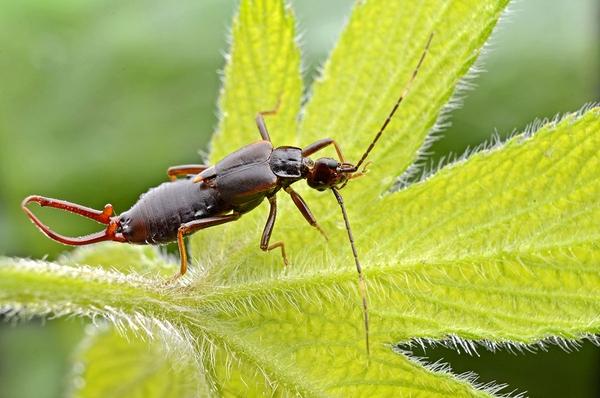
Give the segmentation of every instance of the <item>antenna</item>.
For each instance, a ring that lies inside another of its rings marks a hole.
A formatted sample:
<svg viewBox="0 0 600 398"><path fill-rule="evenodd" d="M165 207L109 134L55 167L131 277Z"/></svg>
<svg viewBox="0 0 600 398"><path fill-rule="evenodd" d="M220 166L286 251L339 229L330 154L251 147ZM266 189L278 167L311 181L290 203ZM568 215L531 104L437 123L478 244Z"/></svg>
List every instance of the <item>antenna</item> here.
<svg viewBox="0 0 600 398"><path fill-rule="evenodd" d="M358 273L359 285L359 289L362 300L364 320L365 336L365 340L367 355L368 357L370 355L369 334L369 327L368 306L366 284L362 272L362 268L358 258L358 256L348 218L345 208L342 196L336 188L332 186L332 190L341 208L345 224L353 254L356 267Z"/></svg>
<svg viewBox="0 0 600 398"><path fill-rule="evenodd" d="M376 143L379 139L389 123L401 103L408 93L429 49L434 33L432 32L429 37L425 47L417 65L412 74L412 75L395 104L393 108L373 140L354 168L358 170L361 165L366 159L369 154L374 147Z"/></svg>

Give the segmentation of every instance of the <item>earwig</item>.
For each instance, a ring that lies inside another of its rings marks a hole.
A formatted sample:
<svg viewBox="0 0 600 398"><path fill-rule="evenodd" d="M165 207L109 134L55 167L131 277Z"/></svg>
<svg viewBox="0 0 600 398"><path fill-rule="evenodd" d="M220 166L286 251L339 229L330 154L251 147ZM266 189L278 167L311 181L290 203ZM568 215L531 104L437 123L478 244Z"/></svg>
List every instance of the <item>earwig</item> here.
<svg viewBox="0 0 600 398"><path fill-rule="evenodd" d="M367 149L356 164L346 162L339 144L331 138L321 139L303 148L288 146L273 147L263 116L274 114L276 110L257 113L256 123L262 139L230 154L212 166L195 164L170 167L167 172L170 180L148 191L128 210L118 216L114 214L112 205L108 204L101 211L65 201L34 195L24 199L21 206L29 218L47 237L66 245L86 245L103 241L111 241L139 244L161 244L177 241L181 260L178 278L187 272L187 258L184 237L199 230L234 221L255 208L267 198L270 210L260 241L260 248L264 251L280 249L284 264L288 264L284 241L270 243L277 212L276 194L282 190L287 193L308 223L326 237L303 198L290 185L304 179L310 187L319 191L331 190L340 206L358 274L364 321L366 351L369 355L369 324L367 286L362 270L345 206L340 191L350 180L364 174L359 170L390 122L402 102L409 92L428 51L434 34L431 34L415 69L392 109ZM39 220L28 207L30 203L64 210L93 220L107 226L103 231L79 237L67 237L55 232ZM309 156L331 145L335 148L338 159L323 157L313 161Z"/></svg>

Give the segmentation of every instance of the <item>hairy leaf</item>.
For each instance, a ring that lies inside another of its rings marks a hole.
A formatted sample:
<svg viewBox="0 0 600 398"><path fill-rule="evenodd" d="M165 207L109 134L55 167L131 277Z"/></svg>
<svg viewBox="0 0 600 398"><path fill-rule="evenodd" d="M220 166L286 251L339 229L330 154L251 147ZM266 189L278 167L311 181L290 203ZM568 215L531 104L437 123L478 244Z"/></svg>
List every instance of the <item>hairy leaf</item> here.
<svg viewBox="0 0 600 398"><path fill-rule="evenodd" d="M295 23L291 10L285 6L283 1L265 0L241 1L239 12L233 21L231 47L224 73L224 83L219 102L221 115L218 129L211 144L211 161L215 163L228 154L241 147L259 140L261 136L254 121L258 112L277 110L276 114L264 116L274 146L295 144L289 139L296 135L298 117L303 89L300 67L300 52L295 41ZM194 254L204 262L199 267L210 268L222 280L233 273L252 275L254 270L265 270L264 264L251 261L241 264L236 260L231 261L231 248L251 245L257 250L260 237L255 231L257 224L263 224L266 217L265 208L261 207L245 216L243 221L220 227L219 233L199 233L193 240ZM276 258L277 270L281 269L281 258ZM252 225L251 232L247 232L248 225Z"/></svg>
<svg viewBox="0 0 600 398"><path fill-rule="evenodd" d="M344 190L369 288L372 354L367 358L356 277L339 213L331 195L306 195L331 239L326 245L286 201L273 241L285 238L294 263L283 270L279 253L259 253L258 244L266 209L257 209L236 223L201 232L193 240L194 271L178 284L165 284L159 274L170 267L157 253L134 249L112 267L107 267L121 249L106 246L80 253L64 263L89 263L105 268L76 267L26 260L0 259L0 308L11 318L33 315L81 315L107 318L133 341L129 346L109 330L81 354L88 366L86 394L94 395L131 383L135 392L182 377L176 368L170 369L169 346L176 352L192 352L180 358L196 373L178 393L165 392L165 396L179 396L191 391L201 394L205 387L222 395L385 396L488 396L496 391L480 389L443 369L427 367L400 351L417 339L440 339L472 349L474 340L488 345L534 343L550 339L577 339L599 332L599 288L600 196L600 111L596 108L543 126L534 134L525 134L438 171L434 176L395 193L386 193L392 181L405 170L458 82L473 62L507 1L415 2L398 7L382 0L359 3L306 109L299 144L334 133L318 131L332 128L351 161L359 156L373 135L356 132L377 130L415 64L430 31L436 32L433 47L406 103L373 154L373 170ZM234 23L232 48L225 74L220 131L213 143L213 160L259 137L251 119L257 111L272 108L281 96L281 111L266 119L275 145L296 144L301 85L293 19L281 1L245 0ZM128 352L102 369L97 363L124 350ZM97 375L109 372L122 376L124 384ZM155 338L148 345L139 339Z"/></svg>
<svg viewBox="0 0 600 398"><path fill-rule="evenodd" d="M356 183L361 188L348 189L347 196L353 200L368 201L384 192L416 159L416 154L460 81L471 67L509 0L443 2L435 0L405 2L369 1L357 3L347 27L326 64L322 75L313 88L313 94L307 105L300 132L301 141L306 144L327 135L338 140L348 161L357 162L388 115L416 67L419 58L423 52L429 35L434 34L432 43L423 65L407 96L369 158L373 163L370 167L370 178Z"/></svg>
<svg viewBox="0 0 600 398"><path fill-rule="evenodd" d="M219 101L221 116L218 130L213 139L211 146L211 161L215 162L236 149L262 138L253 120L258 112L277 110L277 115L265 116L272 140L277 145L291 144L284 139L295 134L303 87L300 72L300 52L295 42L295 23L291 10L286 7L282 1L264 0L246 0L241 2L239 12L233 22L230 52L227 57L227 63L224 74L224 84Z"/></svg>
<svg viewBox="0 0 600 398"><path fill-rule="evenodd" d="M359 222L363 235L376 244L361 246L373 274L388 273L389 267L404 270L398 277L406 282L397 285L400 297L390 299L399 305L397 314L419 313L419 318L431 320L420 326L420 335L438 338L451 333L470 338L531 343L552 336L577 338L600 330L597 314L600 309L596 285L600 280L600 228L600 173L600 108L594 108L582 116L570 115L560 122L544 124L533 137L526 135L516 136L500 148L481 152L467 160L443 169L430 179L382 199L379 206L390 210L384 214L376 214ZM415 334L407 324L406 335L395 325L389 336L404 339ZM453 317L444 322L444 313Z"/></svg>
<svg viewBox="0 0 600 398"><path fill-rule="evenodd" d="M368 176L351 182L343 191L352 223L355 216L372 210L372 201L389 187L415 158L417 151L461 79L475 60L508 0L445 2L431 0L423 2L393 2L379 1L357 2L351 18L313 90L313 94L308 102L298 139L295 127L280 131L275 124L271 130L275 145L306 145L320 138L333 137L339 142L348 160L357 161L387 116L415 67L430 34L435 33L431 49L409 95L371 156L372 163ZM284 240L294 268L313 268L337 262L341 257L346 268L350 254L341 225L341 216L333 195L308 189L303 181L293 185L302 194L331 239L329 244L302 218L286 193L278 194L279 216L271 241ZM219 283L227 283L231 279L248 279L281 273L282 261L278 251L257 257L260 234L266 218L268 205L264 204L235 223L221 227L218 234L212 230L200 232L194 240L196 256ZM241 145L255 141L258 134L252 123L239 121L246 127L243 140L237 141L240 133L223 123L213 145L219 149L214 160ZM245 69L248 61L240 55L242 46L261 46L260 41L237 40L235 32L249 29L243 25L250 20L238 17L234 30L234 43L227 70ZM226 72L225 99L232 88L239 98L237 76ZM226 115L239 113L235 102L229 109L224 103L223 111ZM272 82L272 76L266 72L262 77L254 75L259 81ZM335 155L332 148L318 153L314 157ZM228 143L226 150L221 150L224 136L233 137ZM241 12L252 11L262 15L259 8L250 9L243 7ZM281 112L287 107L282 102ZM248 113L260 110L256 107Z"/></svg>
<svg viewBox="0 0 600 398"><path fill-rule="evenodd" d="M164 341L141 339L139 335L127 331L125 335L117 333L113 328L102 327L92 331L84 341L76 357L75 371L72 390L70 396L85 398L117 397L130 398L138 397L147 398L179 397L184 398L194 398L207 396L206 385L201 379L201 374L194 360L193 351L183 351L175 344L167 345L169 338L163 334Z"/></svg>
<svg viewBox="0 0 600 398"><path fill-rule="evenodd" d="M142 364L150 359L134 355L139 351L142 338L168 336L166 340L180 347L193 344L195 358L203 365L201 378L208 384L189 386L198 389L208 386L222 394L270 394L316 396L411 394L434 396L469 396L486 395L446 372L437 373L394 353L388 345L377 345L368 367L361 338L362 330L344 314L352 317L354 312L341 293L352 289L353 284L341 277L307 276L305 281L282 280L268 290L263 286L251 285L223 288L205 286L191 289L166 287L160 281L98 269L78 268L25 260L0 259L0 302L10 317L23 317L40 314L102 316L129 333L133 346L127 346L128 354L118 350L123 341L99 341L83 353L85 361L114 355L135 360L128 372L123 371L123 364L118 360L90 368L85 377L96 375L107 365L107 372L118 372L124 385L131 385L131 391L165 381L159 371L140 374ZM83 396L93 396L118 388L117 379L89 380L92 385ZM335 319L329 306L336 296L342 302ZM340 294L319 297L319 292L337 289ZM164 357L159 355L155 366L167 366ZM152 344L145 347L155 352L165 349ZM304 297L304 302L298 301L298 297Z"/></svg>
<svg viewBox="0 0 600 398"><path fill-rule="evenodd" d="M182 296L180 308L194 307L198 313L211 314L209 319L195 325L193 334L203 336L212 344L202 346L207 379L220 391L241 391L248 384L257 394L273 387L280 392L310 395L384 395L388 394L467 395L476 393L446 374L436 374L393 353L388 344L397 341L406 342L414 338L443 338L457 336L464 339L485 340L491 345L507 343L534 343L550 337L578 338L598 331L599 296L593 294L600 282L594 266L598 261L598 231L593 228L600 216L596 202L600 188L597 176L600 122L599 109L593 109L580 118L569 116L562 123L545 125L533 137L517 136L500 149L482 152L465 161L442 170L435 176L406 190L383 198L382 202L404 201L388 219L397 217L406 221L393 220L401 227L386 230L366 228L364 233L381 245L366 256L371 301L373 353L368 368L365 359L359 308L356 298L353 271L330 268L320 271L295 272L273 279L218 288L199 284L193 294ZM445 219L473 235L482 224L481 238L465 237L454 245L411 251L410 256L397 253L402 244L385 249L385 242L419 237L419 225L430 234L448 235L442 242L455 236L457 231L429 227L429 221L443 227ZM519 234L524 225L530 226L521 238L524 245L519 249L505 237ZM506 177L506 167L528 171L523 180ZM473 223L473 228L458 224L453 206L464 206L462 223ZM468 176L481 173L476 184L460 183L460 175ZM522 216L543 220L551 218L558 221L534 223L519 221ZM460 195L449 187L448 181L459 181ZM422 208L427 205L434 207L425 211L438 217L423 217ZM530 186L539 186L545 189L522 190L524 180ZM516 192L526 192L527 199L515 200ZM566 234L550 233L556 229L571 231ZM543 233L548 240L530 239ZM464 342L464 348L470 350L473 346ZM477 219L480 213L487 223ZM382 253L392 253L388 259Z"/></svg>
<svg viewBox="0 0 600 398"><path fill-rule="evenodd" d="M177 269L177 260L174 258L169 261L162 255L157 247L153 246L123 245L110 242L106 242L88 247L82 247L75 251L61 257L58 262L62 264L73 265L99 266L111 270L116 270L127 273L136 272L142 274L148 274L152 275L159 273L166 276L174 274Z"/></svg>
<svg viewBox="0 0 600 398"><path fill-rule="evenodd" d="M463 162L444 169L431 179L380 200L396 211L386 216L397 228L365 228L363 233L379 246L365 255L370 292L373 354L367 367L354 273L351 269L296 270L261 281L232 283L227 288L208 284L200 278L193 288L171 290L143 278L102 271L22 262L14 267L7 259L0 269L0 290L2 303L19 303L20 311L97 314L139 331L150 331L157 327L195 337L207 382L218 391L242 391L248 384L257 394L273 389L285 394L324 395L390 394L461 395L476 394L468 385L443 373L434 373L392 352L388 344L418 338L443 338L449 335L495 343L532 343L551 336L578 338L598 331L599 297L593 293L600 281L594 266L598 260L598 232L594 228L600 217L597 201L600 185L597 177L600 121L597 108L578 118L572 115L559 124L544 125L534 137L518 136L501 148L478 154ZM414 244L409 254L401 254L403 239L417 239L425 230L436 245L423 249ZM468 184L460 178L480 173L477 183ZM522 170L523 179L507 177L508 170ZM453 245L438 247L458 234L462 239ZM520 246L506 238L522 233ZM523 189L523 182L537 189ZM547 239L534 239L542 233Z"/></svg>
<svg viewBox="0 0 600 398"><path fill-rule="evenodd" d="M373 354L367 367L354 272L349 268L328 267L321 270L289 270L288 274L252 282L240 282L220 287L198 279L194 287L174 291L149 280L83 268L64 268L27 262L0 267L1 301L19 302L22 311L49 311L104 315L133 329L150 331L157 327L196 337L207 383L219 391L241 391L248 386L258 394L273 389L282 393L300 393L304 395L340 395L409 393L467 395L475 393L468 385L442 373L434 373L392 352L388 344L418 338L444 338L449 336L500 343L533 343L552 336L576 338L599 331L600 296L594 294L600 281L597 269L600 210L596 200L600 192L598 177L600 138L600 111L594 108L581 117L571 116L556 124L546 124L534 136L517 136L502 147L474 155L468 160L446 168L431 178L408 189L380 199L392 211L372 229L366 222L361 232L378 246L370 251L362 244L370 291ZM434 245L419 244L424 233ZM520 170L519 178L513 178L509 170ZM476 175L475 184L463 180Z"/></svg>

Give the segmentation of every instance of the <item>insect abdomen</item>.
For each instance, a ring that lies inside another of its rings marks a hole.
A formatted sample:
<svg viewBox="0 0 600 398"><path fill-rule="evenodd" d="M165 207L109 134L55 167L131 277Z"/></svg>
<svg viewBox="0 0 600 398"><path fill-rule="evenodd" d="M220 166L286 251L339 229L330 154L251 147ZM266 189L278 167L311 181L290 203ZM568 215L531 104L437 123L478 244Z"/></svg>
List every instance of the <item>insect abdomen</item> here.
<svg viewBox="0 0 600 398"><path fill-rule="evenodd" d="M228 211L218 191L202 183L197 184L188 179L182 179L171 182L166 182L150 190L141 196L138 202L129 210L120 216L122 232L128 241L134 243L167 243L173 241L177 238L177 231L182 224Z"/></svg>

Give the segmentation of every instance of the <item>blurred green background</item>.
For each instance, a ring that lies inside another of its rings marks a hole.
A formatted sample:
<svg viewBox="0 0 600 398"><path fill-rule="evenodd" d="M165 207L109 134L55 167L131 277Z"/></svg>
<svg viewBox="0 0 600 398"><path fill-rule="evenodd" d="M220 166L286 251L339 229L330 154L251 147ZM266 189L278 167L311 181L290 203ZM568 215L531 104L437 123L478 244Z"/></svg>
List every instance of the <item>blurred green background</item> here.
<svg viewBox="0 0 600 398"><path fill-rule="evenodd" d="M62 198L98 208L110 201L118 212L127 209L145 189L164 181L168 165L198 162L216 125L216 106L228 28L237 2L215 0L166 2L154 0L120 2L115 0L0 0L0 255L55 258L65 248L43 237L27 220L18 207L23 197L33 193ZM452 112L452 125L432 150L432 158L460 152L487 139L494 132L504 135L523 129L535 118L576 110L586 103L600 100L600 6L596 0L530 0L516 2L493 36L482 66L487 70L474 81L477 87L467 93L462 108ZM531 396L600 397L600 350L586 342L580 351L568 354L553 346L548 352L514 355L505 352L493 355L480 349L481 357L470 357L440 348L415 353L434 360L444 358L458 372L475 371L483 382L506 382L519 391L528 391ZM68 378L68 357L81 335L85 322L80 320L42 322L37 320L17 326L0 322L0 397L62 397ZM310 82L330 50L351 9L353 0L298 0L292 2L298 15L303 47L306 83ZM43 213L43 219L68 234L86 233L97 226L53 212ZM249 120L248 129L256 128Z"/></svg>

